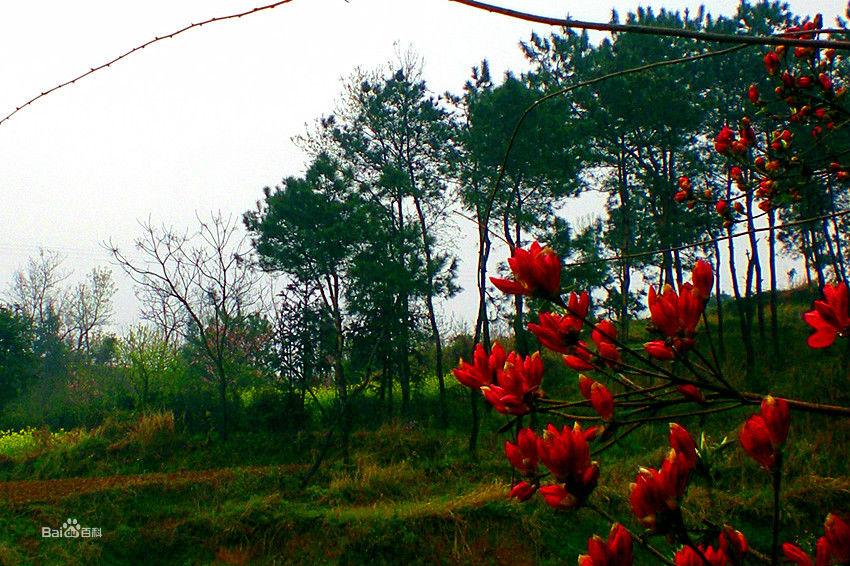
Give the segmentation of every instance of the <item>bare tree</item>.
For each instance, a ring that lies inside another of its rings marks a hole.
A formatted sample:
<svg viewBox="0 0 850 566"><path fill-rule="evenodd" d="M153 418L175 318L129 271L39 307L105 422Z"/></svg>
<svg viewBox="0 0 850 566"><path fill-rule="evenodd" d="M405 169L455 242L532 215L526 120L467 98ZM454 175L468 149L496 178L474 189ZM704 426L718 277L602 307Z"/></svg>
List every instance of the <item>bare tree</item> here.
<svg viewBox="0 0 850 566"><path fill-rule="evenodd" d="M150 287L136 286L135 294L141 306L140 311L140 319L150 323L158 330L166 344L176 346L186 327L187 317L182 305L174 296L165 290Z"/></svg>
<svg viewBox="0 0 850 566"><path fill-rule="evenodd" d="M257 301L256 277L246 258L250 248L247 238L241 234L237 222L218 213L210 215L209 220L198 217L199 227L195 233L180 233L169 227L154 227L150 221L142 223L143 235L136 240L136 248L141 257L134 260L110 244L111 251L118 264L141 289L140 296L154 297L158 302L157 306L177 304L181 307L187 322L180 330L186 338L192 337L196 339L217 385L220 407L220 434L226 439L229 427L228 396L231 392L233 376L229 366L231 342L240 320L251 312Z"/></svg>
<svg viewBox="0 0 850 566"><path fill-rule="evenodd" d="M87 277L68 293L67 307L64 311L66 333L76 349L82 351L88 356L91 352L91 347L98 337L101 330L110 323L113 312L112 299L116 291L111 270L105 267L99 268L95 267Z"/></svg>
<svg viewBox="0 0 850 566"><path fill-rule="evenodd" d="M67 299L62 284L71 274L62 267L63 259L59 253L40 248L37 256L28 258L27 266L14 272L12 284L9 290L10 302L18 306L24 315L31 320L33 324L40 327L51 317L60 316L63 306Z"/></svg>

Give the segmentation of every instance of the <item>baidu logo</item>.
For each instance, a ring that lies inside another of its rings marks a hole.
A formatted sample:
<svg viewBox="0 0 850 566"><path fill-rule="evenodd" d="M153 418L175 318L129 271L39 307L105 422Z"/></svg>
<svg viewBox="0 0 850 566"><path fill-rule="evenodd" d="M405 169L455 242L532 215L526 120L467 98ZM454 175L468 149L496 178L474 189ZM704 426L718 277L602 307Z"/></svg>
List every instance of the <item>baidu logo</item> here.
<svg viewBox="0 0 850 566"><path fill-rule="evenodd" d="M82 527L76 518L68 518L62 524L60 528L56 529L46 526L41 528L41 534L42 538L64 538L68 539L85 538L98 538L102 537L102 532L100 528L94 527Z"/></svg>

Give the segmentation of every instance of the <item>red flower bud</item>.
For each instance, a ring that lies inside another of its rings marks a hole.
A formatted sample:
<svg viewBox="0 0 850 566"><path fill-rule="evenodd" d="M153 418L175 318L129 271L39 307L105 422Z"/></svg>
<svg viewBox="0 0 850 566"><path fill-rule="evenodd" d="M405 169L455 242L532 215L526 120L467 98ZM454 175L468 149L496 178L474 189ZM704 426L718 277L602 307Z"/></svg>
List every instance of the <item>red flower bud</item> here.
<svg viewBox="0 0 850 566"><path fill-rule="evenodd" d="M509 498L515 498L521 501L525 501L531 498L537 490L537 488L525 481L520 481L510 489Z"/></svg>
<svg viewBox="0 0 850 566"><path fill-rule="evenodd" d="M648 355L656 359L664 361L675 359L675 352L663 341L653 341L644 344L644 348Z"/></svg>
<svg viewBox="0 0 850 566"><path fill-rule="evenodd" d="M699 388L691 384L677 385L677 391L686 399L690 401L700 403L704 402L704 398Z"/></svg>
<svg viewBox="0 0 850 566"><path fill-rule="evenodd" d="M779 452L787 437L790 422L787 401L768 396L762 402L760 412L748 418L739 434L739 440L744 451L763 467L771 470L775 465Z"/></svg>
<svg viewBox="0 0 850 566"><path fill-rule="evenodd" d="M850 526L838 516L830 513L825 520L824 531L829 548L833 558L838 564L846 564L850 563Z"/></svg>
<svg viewBox="0 0 850 566"><path fill-rule="evenodd" d="M780 60L779 55L774 51L770 51L764 58L764 64L767 71L770 75L775 74L778 69L780 65Z"/></svg>
<svg viewBox="0 0 850 566"><path fill-rule="evenodd" d="M749 99L753 104L758 104L760 96L758 86L754 84L751 84L748 89L747 95Z"/></svg>

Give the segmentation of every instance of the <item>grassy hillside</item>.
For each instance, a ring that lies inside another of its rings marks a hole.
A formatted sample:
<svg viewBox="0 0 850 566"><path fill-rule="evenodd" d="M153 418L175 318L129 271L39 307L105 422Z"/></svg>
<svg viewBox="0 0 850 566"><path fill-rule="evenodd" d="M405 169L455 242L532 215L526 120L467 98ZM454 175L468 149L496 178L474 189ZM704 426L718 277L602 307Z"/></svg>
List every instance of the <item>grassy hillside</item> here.
<svg viewBox="0 0 850 566"><path fill-rule="evenodd" d="M430 386L419 390L417 417L380 424L375 400L369 396L357 401L358 429L352 440L352 467L345 467L332 452L309 486L302 490L299 482L320 449L325 432L320 425L307 432L242 432L225 441L190 435L177 426L169 413L106 421L98 428L69 431L6 431L0 439L0 564L573 564L593 532L606 533L609 523L588 510L554 513L537 498L522 505L505 498L512 474L500 448L507 437L496 432L505 419L485 411L477 459L467 454L466 391L452 382L449 389L455 426L443 431L431 425L434 401ZM694 523L705 513L719 523L727 521L743 531L756 549L768 547L770 516L769 478L733 444L720 445L753 409L747 408L715 417L691 418L683 422L694 434L706 433L705 472L695 478L684 503L687 520ZM850 445L850 421L794 414L786 464L783 539L811 542L827 510L849 510L850 464L840 448ZM838 351L810 353L805 347L806 329L798 319L807 299L801 298L782 308L782 360L770 360L768 345L760 347L759 389L812 400L850 404ZM602 473L593 501L634 527L627 505L628 485L639 465L657 465L665 452L666 424L641 430L599 457ZM83 526L101 528L101 538L65 540L40 537L42 526L56 529L70 517ZM575 397L575 377L553 359L547 360L547 392ZM734 319L727 318L726 366L733 379L740 382L741 352ZM638 551L637 564L656 563ZM633 340L641 341L639 324Z"/></svg>

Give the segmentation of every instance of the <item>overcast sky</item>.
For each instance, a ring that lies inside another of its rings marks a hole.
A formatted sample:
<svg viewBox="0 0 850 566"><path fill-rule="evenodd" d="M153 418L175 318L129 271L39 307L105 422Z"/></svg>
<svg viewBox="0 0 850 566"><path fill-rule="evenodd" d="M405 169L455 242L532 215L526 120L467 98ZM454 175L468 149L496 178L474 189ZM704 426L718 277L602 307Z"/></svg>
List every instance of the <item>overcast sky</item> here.
<svg viewBox="0 0 850 566"><path fill-rule="evenodd" d="M460 91L473 65L488 57L495 76L507 69L523 69L523 60L516 45L534 30L545 34L551 30L441 0L295 0L271 11L197 29L144 50L110 68L39 101L0 127L0 287L5 289L13 271L41 246L61 252L77 276L110 260L99 244L111 238L126 249L138 233L139 218L189 227L196 212L222 211L240 215L261 196L261 189L304 170L304 157L290 140L323 113L332 111L342 78L355 66L374 67L392 57L395 45L412 46L425 58L425 76L433 92ZM1 1L0 9L0 115L5 115L30 97L155 36L169 33L188 23L252 8L263 0L152 0L138 4L103 0L23 2ZM623 15L640 3L629 1L502 0L501 5L548 15L607 21L613 7ZM474 311L474 267L471 256L463 256L460 284L468 290L447 306L462 319ZM119 329L134 320L136 308L128 282L118 274L117 321ZM796 14L824 13L828 20L845 9L842 1L797 0L790 3ZM713 14L730 14L738 3L732 0L705 2ZM701 1L651 2L652 7L697 8ZM593 212L584 205L572 207L573 218Z"/></svg>

